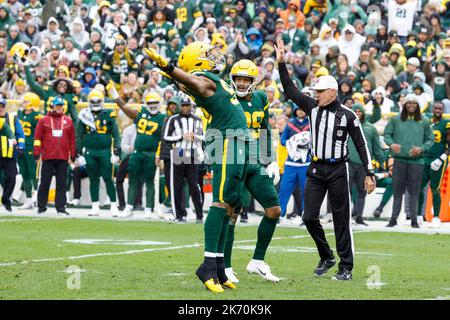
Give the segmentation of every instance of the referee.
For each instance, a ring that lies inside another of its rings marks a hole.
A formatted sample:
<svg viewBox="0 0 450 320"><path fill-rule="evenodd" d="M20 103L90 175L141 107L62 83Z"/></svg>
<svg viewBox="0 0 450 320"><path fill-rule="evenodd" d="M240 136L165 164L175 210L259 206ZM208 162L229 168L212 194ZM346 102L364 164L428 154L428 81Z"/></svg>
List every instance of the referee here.
<svg viewBox="0 0 450 320"><path fill-rule="evenodd" d="M333 76L323 76L318 78L313 88L316 94L316 100L300 92L289 77L284 58L285 52L283 40L279 37L277 41L276 52L280 75L285 94L306 113L309 118L311 137L311 151L312 161L307 173L307 180L305 190L305 204L303 221L316 244L321 259L313 274L317 276L325 275L329 269L335 265L336 261L319 220L320 209L327 190L329 195L333 217L337 252L340 258L339 269L333 277L334 280L351 280L353 265L353 240L350 226L351 220L348 169L348 138L352 138L366 171L365 188L369 194L375 189L375 180L372 168L371 159L359 120L354 112L340 103L337 98L338 85Z"/></svg>

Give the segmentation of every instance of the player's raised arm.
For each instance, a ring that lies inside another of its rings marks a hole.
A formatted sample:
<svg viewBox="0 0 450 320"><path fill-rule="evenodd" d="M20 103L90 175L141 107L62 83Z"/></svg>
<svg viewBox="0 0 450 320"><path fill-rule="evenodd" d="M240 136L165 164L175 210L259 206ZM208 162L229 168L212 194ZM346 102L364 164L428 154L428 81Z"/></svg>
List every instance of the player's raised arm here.
<svg viewBox="0 0 450 320"><path fill-rule="evenodd" d="M120 108L129 118L134 119L136 118L139 112L137 109L134 109L127 105L119 95L112 80L111 79L106 87L106 90L111 99L115 100L114 101Z"/></svg>
<svg viewBox="0 0 450 320"><path fill-rule="evenodd" d="M186 87L190 91L195 94L199 96L206 97L212 96L216 87L213 81L205 77L199 76L186 72L170 63L163 57L159 54L152 48L149 49L145 48L144 50L149 57L162 71L168 75L174 80L180 83ZM199 66L199 70L201 69Z"/></svg>

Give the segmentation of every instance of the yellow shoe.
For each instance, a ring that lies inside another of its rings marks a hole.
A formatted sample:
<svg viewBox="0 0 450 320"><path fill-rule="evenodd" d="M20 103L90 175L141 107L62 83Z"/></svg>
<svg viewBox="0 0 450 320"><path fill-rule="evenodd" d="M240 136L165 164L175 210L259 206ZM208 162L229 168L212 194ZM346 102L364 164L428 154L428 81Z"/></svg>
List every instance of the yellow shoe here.
<svg viewBox="0 0 450 320"><path fill-rule="evenodd" d="M220 285L222 285L222 287L230 289L237 289L236 285L234 284L229 280L228 280Z"/></svg>
<svg viewBox="0 0 450 320"><path fill-rule="evenodd" d="M204 282L204 284L208 290L209 290L215 293L219 293L224 292L224 290L221 285L215 283L214 279L212 278Z"/></svg>

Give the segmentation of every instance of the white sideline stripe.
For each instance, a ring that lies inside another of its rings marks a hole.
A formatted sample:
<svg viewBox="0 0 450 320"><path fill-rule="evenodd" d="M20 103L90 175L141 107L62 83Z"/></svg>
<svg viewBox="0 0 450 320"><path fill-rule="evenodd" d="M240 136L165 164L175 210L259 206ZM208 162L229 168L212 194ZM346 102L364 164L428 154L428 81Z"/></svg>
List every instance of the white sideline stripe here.
<svg viewBox="0 0 450 320"><path fill-rule="evenodd" d="M23 222L43 220L51 220L48 218L33 218L29 219L0 219L0 223L5 222ZM27 218L29 217L27 216L26 216Z"/></svg>
<svg viewBox="0 0 450 320"><path fill-rule="evenodd" d="M77 256L64 257L56 258L52 258L34 259L15 262L8 262L0 263L0 267L10 266L20 264L26 264L36 262L50 262L54 261L75 260L95 257L104 256L125 255L132 254L136 254L157 251L175 250L179 249L199 247L202 246L196 242L195 244L189 245L169 247L159 248L152 248L136 250L130 250L118 252L101 253L89 254ZM276 237L271 240L291 239L295 239L300 238L309 237L309 235L299 235L301 236L280 237ZM245 240L235 241L235 243L256 242L256 238L251 240ZM335 233L330 233L325 235L331 235Z"/></svg>

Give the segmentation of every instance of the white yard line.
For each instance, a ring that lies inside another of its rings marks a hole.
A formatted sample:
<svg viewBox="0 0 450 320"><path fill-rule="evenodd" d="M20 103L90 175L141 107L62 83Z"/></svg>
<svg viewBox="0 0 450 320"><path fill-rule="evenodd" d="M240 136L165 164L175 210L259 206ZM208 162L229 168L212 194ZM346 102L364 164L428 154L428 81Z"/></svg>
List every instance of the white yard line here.
<svg viewBox="0 0 450 320"><path fill-rule="evenodd" d="M168 247L158 248L149 248L137 250L130 250L118 252L110 252L89 254L77 256L62 257L56 258L48 258L25 260L24 261L6 262L0 263L0 267L13 266L13 265L43 262L61 261L68 260L76 260L95 257L104 256L126 255L144 253L158 251L164 251L181 249L199 247L202 245L198 243L189 245ZM295 239L309 237L309 235L298 235L300 236L279 237L275 237L271 240ZM239 243L256 242L256 238L251 240L238 240L234 243ZM328 233L327 236L333 235L335 233Z"/></svg>

